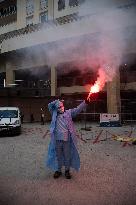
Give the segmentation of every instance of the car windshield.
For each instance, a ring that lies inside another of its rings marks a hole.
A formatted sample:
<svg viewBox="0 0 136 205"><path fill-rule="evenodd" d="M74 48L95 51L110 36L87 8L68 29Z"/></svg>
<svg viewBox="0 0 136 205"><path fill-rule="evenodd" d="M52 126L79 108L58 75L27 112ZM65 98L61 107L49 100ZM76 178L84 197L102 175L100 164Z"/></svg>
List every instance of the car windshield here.
<svg viewBox="0 0 136 205"><path fill-rule="evenodd" d="M16 110L0 110L0 118L17 118L18 116L18 111Z"/></svg>

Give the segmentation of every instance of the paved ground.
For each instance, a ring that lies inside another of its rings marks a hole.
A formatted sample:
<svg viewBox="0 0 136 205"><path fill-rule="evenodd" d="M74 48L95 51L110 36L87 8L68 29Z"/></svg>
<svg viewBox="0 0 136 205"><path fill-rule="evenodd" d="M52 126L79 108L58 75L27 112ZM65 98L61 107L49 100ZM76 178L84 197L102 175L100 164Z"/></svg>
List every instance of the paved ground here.
<svg viewBox="0 0 136 205"><path fill-rule="evenodd" d="M79 151L81 159L81 170L77 173L72 169L72 179L70 180L64 178L64 176L56 180L52 178L53 173L44 166L44 162L47 152L47 148L49 140L49 135L45 134L49 128L49 124L43 126L38 124L23 124L22 134L20 136L12 137L0 137L0 205L81 205L136 205L136 145L135 145L113 140L111 134L126 136L136 137L136 126L125 126L117 128L102 128L97 125L93 125L90 131L81 130L85 125L78 123L76 125L79 141Z"/></svg>

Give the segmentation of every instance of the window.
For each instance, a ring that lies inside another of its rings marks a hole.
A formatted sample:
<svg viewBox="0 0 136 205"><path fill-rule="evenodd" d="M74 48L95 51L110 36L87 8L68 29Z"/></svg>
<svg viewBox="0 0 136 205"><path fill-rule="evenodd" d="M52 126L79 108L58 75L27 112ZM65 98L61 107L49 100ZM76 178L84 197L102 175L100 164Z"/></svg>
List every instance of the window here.
<svg viewBox="0 0 136 205"><path fill-rule="evenodd" d="M18 116L18 111L16 110L1 110L0 113L0 118L17 118Z"/></svg>
<svg viewBox="0 0 136 205"><path fill-rule="evenodd" d="M34 12L34 0L26 0L26 14L28 15L32 15Z"/></svg>
<svg viewBox="0 0 136 205"><path fill-rule="evenodd" d="M48 4L48 0L40 0L40 9L43 10L47 8Z"/></svg>
<svg viewBox="0 0 136 205"><path fill-rule="evenodd" d="M79 4L79 0L69 0L69 6L72 7L80 5Z"/></svg>
<svg viewBox="0 0 136 205"><path fill-rule="evenodd" d="M60 11L64 9L65 9L65 0L59 0L58 3L58 10Z"/></svg>
<svg viewBox="0 0 136 205"><path fill-rule="evenodd" d="M46 12L40 14L40 19L41 23L47 22L48 18L48 13Z"/></svg>
<svg viewBox="0 0 136 205"><path fill-rule="evenodd" d="M5 8L1 8L0 11L0 17L3 17L11 15L16 13L17 9L16 5L10 5L9 7Z"/></svg>

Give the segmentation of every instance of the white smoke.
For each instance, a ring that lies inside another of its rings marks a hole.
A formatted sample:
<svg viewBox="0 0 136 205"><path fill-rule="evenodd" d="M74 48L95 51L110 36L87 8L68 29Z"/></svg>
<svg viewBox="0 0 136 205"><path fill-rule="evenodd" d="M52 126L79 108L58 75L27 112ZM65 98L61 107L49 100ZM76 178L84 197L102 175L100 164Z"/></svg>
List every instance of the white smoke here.
<svg viewBox="0 0 136 205"><path fill-rule="evenodd" d="M83 72L87 69L92 69L97 70L102 67L106 74L106 81L112 80L117 70L124 60L123 58L128 47L130 43L130 40L133 41L135 34L135 20L136 9L134 0L129 0L122 3L115 1L103 0L99 1L93 0L86 0L79 8L78 12L79 18L76 23L69 23L66 28L65 25L59 26L54 27L54 39L62 39L47 44L36 49L32 49L29 56L32 56L32 62L37 59L43 63L49 65L53 64L56 65L62 62L72 62L75 67L79 69ZM87 34L85 30L84 25L88 26ZM134 29L132 33L131 31L132 27ZM70 38L65 34L69 34ZM37 58L33 58L34 55ZM61 74L61 71L57 74ZM51 30L49 28L48 32ZM84 18L80 18L84 16Z"/></svg>
<svg viewBox="0 0 136 205"><path fill-rule="evenodd" d="M83 28L84 30L84 23L86 23L90 29L90 34L84 35L80 35L76 37L71 39L67 39L63 42L57 42L54 46L54 53L50 50L48 54L49 58L54 63L61 62L65 61L66 62L70 60L74 62L78 65L77 67L83 71L85 67L93 69L98 69L99 66L104 68L107 73L107 67L109 73L107 80L112 80L116 72L120 65L123 61L123 57L126 51L130 41L128 34L127 29L128 28L132 35L131 29L133 28L135 13L135 4L132 2L120 4L114 1L98 1L90 0L85 2L79 9L79 16L87 16L81 23L80 27L77 29L80 33ZM71 32L71 36L73 36L73 30L74 24L70 24L67 32ZM80 64L83 59L84 66L80 66ZM95 31L95 27L97 32L92 32L93 28ZM64 32L62 32L61 34L63 39ZM131 35L131 39L134 39L134 36ZM129 8L126 9L127 5Z"/></svg>

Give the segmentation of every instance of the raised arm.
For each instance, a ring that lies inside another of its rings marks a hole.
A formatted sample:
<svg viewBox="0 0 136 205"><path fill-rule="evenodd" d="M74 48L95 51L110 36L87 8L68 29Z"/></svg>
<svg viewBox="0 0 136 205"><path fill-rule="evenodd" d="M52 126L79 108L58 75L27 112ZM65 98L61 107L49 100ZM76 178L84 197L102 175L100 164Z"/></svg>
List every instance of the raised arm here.
<svg viewBox="0 0 136 205"><path fill-rule="evenodd" d="M76 117L76 115L80 113L85 107L86 109L87 103L86 104L85 99L80 105L75 108L71 109L71 114L72 118Z"/></svg>

